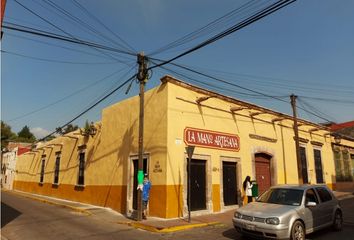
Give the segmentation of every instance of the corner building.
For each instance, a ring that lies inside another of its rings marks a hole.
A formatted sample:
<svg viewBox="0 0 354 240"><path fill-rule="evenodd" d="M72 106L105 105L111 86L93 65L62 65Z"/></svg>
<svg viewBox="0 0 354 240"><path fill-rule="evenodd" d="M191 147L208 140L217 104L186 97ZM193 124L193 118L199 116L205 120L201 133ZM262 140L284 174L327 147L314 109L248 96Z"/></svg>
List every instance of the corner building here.
<svg viewBox="0 0 354 240"><path fill-rule="evenodd" d="M144 171L149 174L152 185L149 206L149 215L164 218L173 218L187 216L187 169L188 165L186 145L194 145L195 149L191 161L191 203L192 215L218 212L238 206L237 191L242 189L242 182L247 175L258 182L260 192L275 184L298 184L297 165L292 117L281 113L206 90L181 81L169 76L164 76L159 86L146 92L145 100L144 151ZM103 109L101 122L95 123L97 134L83 136L78 130L37 146L36 149L21 156L18 162L14 189L108 207L130 216L136 208L136 189L138 149L139 97L135 96ZM333 140L328 130L322 126L303 120L299 120L300 151L304 180L309 183L324 183L333 189L335 182L335 171L331 144Z"/></svg>

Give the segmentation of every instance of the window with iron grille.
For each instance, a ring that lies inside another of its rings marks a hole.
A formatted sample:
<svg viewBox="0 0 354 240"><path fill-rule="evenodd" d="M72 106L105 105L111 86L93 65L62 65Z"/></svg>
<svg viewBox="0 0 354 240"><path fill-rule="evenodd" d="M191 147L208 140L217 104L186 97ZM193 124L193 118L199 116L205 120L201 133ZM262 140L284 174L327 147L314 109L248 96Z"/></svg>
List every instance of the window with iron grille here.
<svg viewBox="0 0 354 240"><path fill-rule="evenodd" d="M60 157L61 157L59 153L56 157L55 165L54 176L54 184L58 184L59 179L60 163Z"/></svg>
<svg viewBox="0 0 354 240"><path fill-rule="evenodd" d="M40 176L40 183L43 183L44 179L44 175L45 165L45 160L43 157L42 162Z"/></svg>
<svg viewBox="0 0 354 240"><path fill-rule="evenodd" d="M79 166L78 181L78 185L84 185L84 178L85 162L85 152L80 152L79 157Z"/></svg>

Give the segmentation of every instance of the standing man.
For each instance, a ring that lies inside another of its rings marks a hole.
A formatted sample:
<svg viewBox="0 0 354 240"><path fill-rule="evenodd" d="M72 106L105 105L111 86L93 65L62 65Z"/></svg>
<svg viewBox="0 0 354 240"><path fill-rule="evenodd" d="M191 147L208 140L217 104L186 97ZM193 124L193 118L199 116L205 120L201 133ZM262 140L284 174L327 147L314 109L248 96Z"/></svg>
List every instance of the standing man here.
<svg viewBox="0 0 354 240"><path fill-rule="evenodd" d="M149 194L151 187L151 183L148 178L148 175L146 174L144 175L143 188L142 196L143 206L143 219L146 219L147 213L147 207L149 199Z"/></svg>

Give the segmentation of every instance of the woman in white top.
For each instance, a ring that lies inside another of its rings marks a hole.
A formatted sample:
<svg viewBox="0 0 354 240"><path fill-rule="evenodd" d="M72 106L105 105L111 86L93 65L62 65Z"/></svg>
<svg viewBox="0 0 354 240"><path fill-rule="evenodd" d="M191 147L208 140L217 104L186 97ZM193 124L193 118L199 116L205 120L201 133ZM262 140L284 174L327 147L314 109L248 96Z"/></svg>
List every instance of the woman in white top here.
<svg viewBox="0 0 354 240"><path fill-rule="evenodd" d="M248 203L252 202L252 188L253 186L250 180L250 176L247 176L244 181L243 184L243 188L248 199Z"/></svg>

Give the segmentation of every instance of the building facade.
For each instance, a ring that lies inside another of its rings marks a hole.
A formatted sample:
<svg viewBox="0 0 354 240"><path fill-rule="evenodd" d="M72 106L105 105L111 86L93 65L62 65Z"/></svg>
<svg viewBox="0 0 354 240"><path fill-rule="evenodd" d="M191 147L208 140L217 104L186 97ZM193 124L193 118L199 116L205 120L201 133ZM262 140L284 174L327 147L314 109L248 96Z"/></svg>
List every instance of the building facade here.
<svg viewBox="0 0 354 240"><path fill-rule="evenodd" d="M191 206L192 214L200 214L218 212L239 206L237 191L242 191L242 182L247 175L258 182L260 192L275 184L294 184L299 183L292 117L278 112L203 89L165 75L159 86L146 92L145 99L144 156L144 171L148 174L152 184L149 206L149 214L156 217L171 218L186 216L188 211L187 194L187 173L188 161L186 146L195 146L191 161ZM108 207L128 215L132 214L136 208L136 183L138 151L139 97L135 96L103 109L101 122L95 124L96 133L91 135L76 131L42 144L34 150L21 156L18 162L15 189ZM333 140L327 128L304 120L299 120L300 157L302 164L301 172L306 183L325 183L331 188L335 187L335 170L332 147Z"/></svg>
<svg viewBox="0 0 354 240"><path fill-rule="evenodd" d="M28 143L22 143L10 142L7 147L6 152L2 152L1 177L1 186L5 189L12 190L13 188L13 183L15 178L16 172L16 164L18 156L19 156L31 150Z"/></svg>

